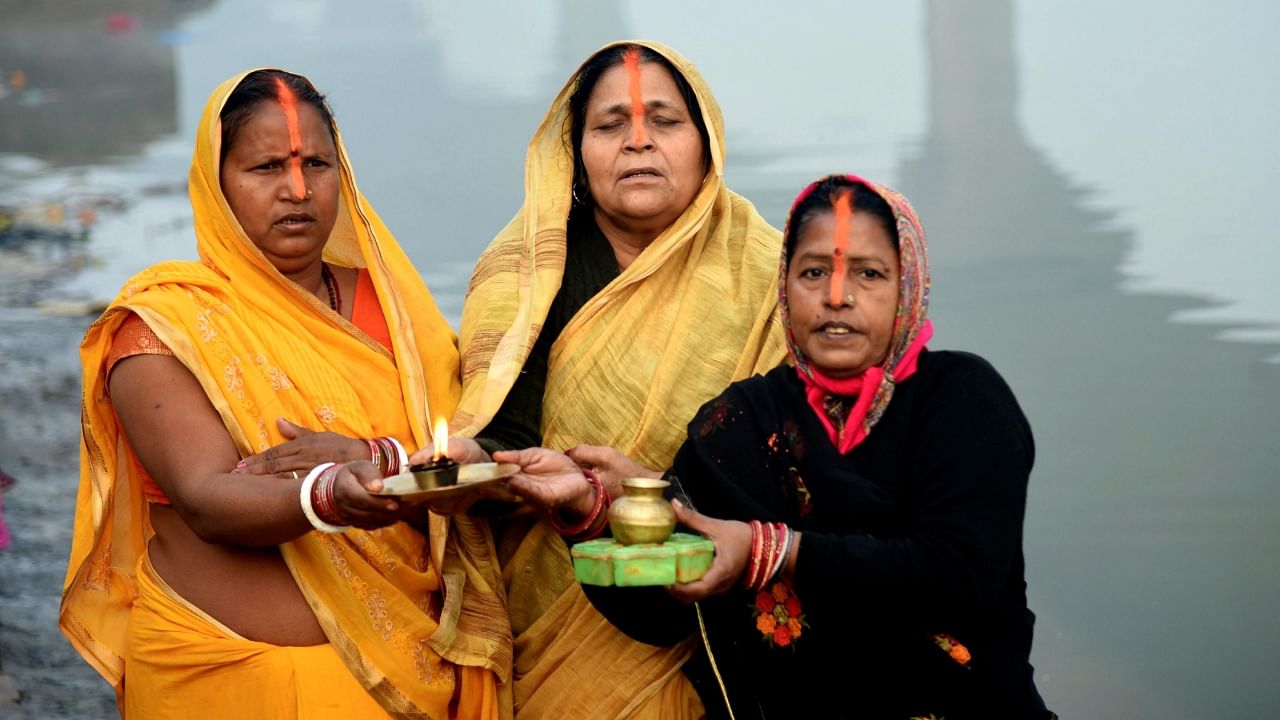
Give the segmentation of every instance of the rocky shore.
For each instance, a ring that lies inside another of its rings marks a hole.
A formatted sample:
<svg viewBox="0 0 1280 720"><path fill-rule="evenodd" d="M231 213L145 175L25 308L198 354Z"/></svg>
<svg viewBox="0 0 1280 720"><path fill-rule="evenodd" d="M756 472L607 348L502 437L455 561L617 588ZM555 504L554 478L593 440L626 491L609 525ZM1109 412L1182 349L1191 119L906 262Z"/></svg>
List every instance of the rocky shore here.
<svg viewBox="0 0 1280 720"><path fill-rule="evenodd" d="M58 609L69 550L78 477L78 439L81 392L77 346L92 317L52 315L37 306L48 300L67 270L63 260L12 250L0 250L0 467L20 481L4 497L5 520L12 534L12 546L0 553L0 718L117 718L112 690L72 649L57 627Z"/></svg>

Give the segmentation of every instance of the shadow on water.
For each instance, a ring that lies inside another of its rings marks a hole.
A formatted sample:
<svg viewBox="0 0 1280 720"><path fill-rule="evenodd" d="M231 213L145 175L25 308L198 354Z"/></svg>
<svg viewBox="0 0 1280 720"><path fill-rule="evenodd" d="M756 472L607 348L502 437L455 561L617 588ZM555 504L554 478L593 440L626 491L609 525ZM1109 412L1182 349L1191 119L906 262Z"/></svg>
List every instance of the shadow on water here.
<svg viewBox="0 0 1280 720"><path fill-rule="evenodd" d="M1039 452L1029 500L1026 536L1031 601L1040 616L1034 659L1045 699L1064 717L1225 717L1273 708L1280 699L1280 623L1273 610L1280 589L1280 533L1272 516L1280 501L1271 437L1280 417L1280 367L1263 362L1277 347L1217 341L1225 326L1171 324L1172 314L1204 303L1187 297L1124 293L1119 267L1133 245L1133 235L1089 203L1089 190L1066 179L1028 140L1017 118L1018 90L1012 0L929 0L930 126L918 152L901 167L900 185L917 206L931 237L937 346L978 350L995 364L1015 388L1036 430Z"/></svg>

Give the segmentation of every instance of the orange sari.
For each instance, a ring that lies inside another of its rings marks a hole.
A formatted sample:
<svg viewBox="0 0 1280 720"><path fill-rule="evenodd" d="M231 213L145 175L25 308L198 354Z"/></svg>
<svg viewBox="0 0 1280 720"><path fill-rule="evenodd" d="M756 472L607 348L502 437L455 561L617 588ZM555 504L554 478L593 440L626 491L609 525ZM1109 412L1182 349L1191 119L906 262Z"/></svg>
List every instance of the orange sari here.
<svg viewBox="0 0 1280 720"><path fill-rule="evenodd" d="M245 235L222 194L219 182L220 109L243 75L227 80L211 96L200 123L189 181L200 262L162 262L135 276L88 332L81 346L84 380L81 480L70 560L59 623L77 650L119 691L128 674L130 655L155 649L131 619L139 595L169 623L191 620L170 603L162 583L147 582L146 544L153 533L138 476L130 471L123 435L107 394L106 362L116 330L131 311L139 316L199 381L243 457L284 442L273 422L276 417L296 418L351 437L392 436L410 448L430 443L431 418L451 415L460 393L455 338L416 271L356 186L341 138L336 138L342 187L339 218L325 250L325 261L369 270L390 336L390 351L279 273ZM398 717L499 717L499 686L510 674L510 632L488 531L469 522L432 516L427 537L403 523L374 531L351 530L335 536L312 532L279 546L284 559L353 682L387 712ZM207 717L227 711L212 683L221 679L188 663L176 672L190 673L189 690L209 699ZM201 659L208 669L238 666L250 675L254 666L241 664L233 643ZM268 687L277 688L298 681L282 669ZM442 608L427 608L431 593L443 593Z"/></svg>

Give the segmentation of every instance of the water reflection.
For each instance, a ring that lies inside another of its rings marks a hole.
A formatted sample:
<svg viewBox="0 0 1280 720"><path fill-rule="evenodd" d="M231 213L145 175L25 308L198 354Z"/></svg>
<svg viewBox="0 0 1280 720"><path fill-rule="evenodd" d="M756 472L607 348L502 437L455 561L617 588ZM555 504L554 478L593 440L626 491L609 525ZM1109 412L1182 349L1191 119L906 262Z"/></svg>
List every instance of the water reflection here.
<svg viewBox="0 0 1280 720"><path fill-rule="evenodd" d="M1123 294L1119 266L1134 242L1130 231L1114 229L1107 214L1085 207L1088 188L1072 185L1030 144L1017 119L1018 87L1012 48L1014 16L1011 0L929 0L930 123L919 153L902 164L900 184L917 205L930 231L940 345L975 348L995 362L1018 392L1037 432L1039 451L1027 523L1028 578L1033 606L1041 614L1034 657L1043 694L1063 717L1229 717L1274 706L1280 622L1272 610L1280 585L1280 534L1271 515L1280 500L1269 437L1279 417L1280 367L1261 362L1277 347L1216 342L1221 326L1168 324L1171 313L1202 304L1184 297Z"/></svg>
<svg viewBox="0 0 1280 720"><path fill-rule="evenodd" d="M85 0L61 0L55 3L21 3L5 8L5 22L0 28L0 69L6 77L4 96L0 96L0 152L24 153L58 164L82 164L139 153L146 143L177 130L175 59L173 49L165 43L165 31L174 26L183 15L209 5L213 0L143 0L127 4L127 13L121 6Z"/></svg>
<svg viewBox="0 0 1280 720"><path fill-rule="evenodd" d="M137 173L121 182L120 169L105 169L144 154L153 142L178 130L177 73L172 30L185 15L210 5L213 0L142 0L123 7L77 0L68 2L7 4L0 27L0 255L7 266L0 292L0 304L28 305L36 301L32 293L55 279L66 282L92 261L89 252L101 222L120 220L144 197L186 192L180 176L139 178ZM89 295L99 298L111 291L95 288ZM165 222L188 225L170 216ZM142 225L149 234L153 222Z"/></svg>

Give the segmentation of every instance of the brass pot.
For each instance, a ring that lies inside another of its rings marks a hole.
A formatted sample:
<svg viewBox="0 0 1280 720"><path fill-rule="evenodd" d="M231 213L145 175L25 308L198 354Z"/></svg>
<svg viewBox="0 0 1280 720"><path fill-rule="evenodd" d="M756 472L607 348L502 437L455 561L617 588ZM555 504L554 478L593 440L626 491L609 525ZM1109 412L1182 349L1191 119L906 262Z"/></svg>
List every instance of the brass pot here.
<svg viewBox="0 0 1280 720"><path fill-rule="evenodd" d="M663 497L663 493L670 483L664 480L645 478L629 478L621 481L625 496L613 502L608 511L608 518L613 537L619 544L632 545L647 543L662 543L670 537L676 524L675 512L670 503Z"/></svg>

